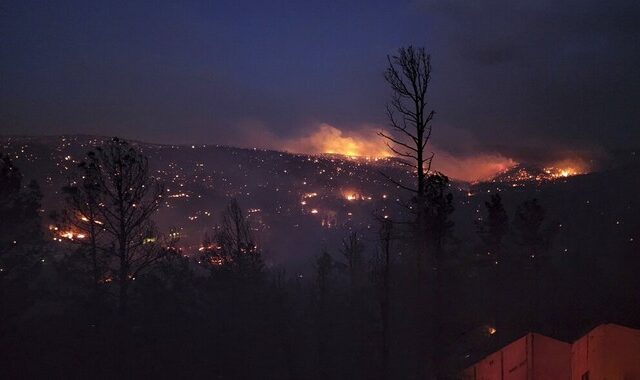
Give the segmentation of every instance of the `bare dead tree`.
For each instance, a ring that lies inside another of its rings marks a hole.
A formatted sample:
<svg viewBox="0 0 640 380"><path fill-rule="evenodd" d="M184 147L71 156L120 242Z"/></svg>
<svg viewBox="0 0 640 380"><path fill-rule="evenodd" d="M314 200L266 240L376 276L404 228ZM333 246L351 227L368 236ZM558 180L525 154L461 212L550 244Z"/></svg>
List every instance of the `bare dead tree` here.
<svg viewBox="0 0 640 380"><path fill-rule="evenodd" d="M407 184L383 174L393 184L413 194L413 204L409 207L415 218L410 224L413 229L411 233L415 266L413 290L416 298L426 301L415 305L413 318L417 328L413 338L417 350L415 364L417 378L425 377L424 371L432 372L436 379L442 377L440 362L442 358L438 345L441 335L440 299L442 290L441 257L443 239L450 228L450 223L447 219L452 209L450 195L443 194L449 179L440 173L434 173L430 170L434 155L426 149L432 133L432 122L435 112L428 109L428 91L431 78L431 60L424 48L408 47L398 49L397 55L387 56L388 64L384 76L392 91L391 101L387 105L386 110L391 129L390 133L382 131L378 133L384 140L387 146L398 158L400 162L411 169L417 178L414 185ZM424 363L424 358L428 358L428 363Z"/></svg>
<svg viewBox="0 0 640 380"><path fill-rule="evenodd" d="M434 111L427 111L428 91L431 75L431 66L430 57L423 48L408 47L398 49L397 55L387 56L388 66L384 74L385 79L392 89L391 101L387 105L386 109L391 129L390 134L382 131L378 133L384 140L387 147L398 157L400 162L409 167L415 174L417 180L414 185L407 184L382 173L389 181L412 194L412 204L405 205L416 218L408 223L413 227L411 240L414 245L413 254L416 260L415 285L417 291L424 281L427 261L427 241L425 232L429 223L427 206L430 174L433 153L427 154L426 147L432 132L431 122L434 116Z"/></svg>
<svg viewBox="0 0 640 380"><path fill-rule="evenodd" d="M76 199L71 201L71 206L81 213L80 218L84 217L88 223L89 233L93 233L92 239L97 238L98 231L94 227L95 223L100 225L109 242L104 247L109 275L113 275L119 287L118 300L118 308L121 316L125 315L127 310L130 283L143 271L162 257L166 250L162 248L151 217L159 208L162 195L162 186L149 173L148 159L124 141L115 138L87 154L86 159L79 164L80 172L89 185L76 187Z"/></svg>
<svg viewBox="0 0 640 380"><path fill-rule="evenodd" d="M436 112L427 110L428 98L428 89L431 76L431 68L430 55L426 54L425 49L410 46L406 48L400 48L397 56L388 56L388 66L384 75L385 79L393 91L391 102L387 105L386 109L391 128L391 133L379 132L378 134L383 137L388 148L416 173L417 179L416 187L410 187L391 178L386 177L398 186L415 194L418 205L424 202L426 183L426 176L430 169L433 157L433 153L428 154L424 151L431 136L432 129L431 122Z"/></svg>

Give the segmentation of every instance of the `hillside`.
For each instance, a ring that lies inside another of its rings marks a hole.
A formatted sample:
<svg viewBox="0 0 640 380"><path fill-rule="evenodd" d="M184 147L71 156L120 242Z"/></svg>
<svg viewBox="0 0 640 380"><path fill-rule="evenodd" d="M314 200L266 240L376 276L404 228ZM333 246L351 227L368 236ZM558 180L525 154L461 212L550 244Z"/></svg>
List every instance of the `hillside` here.
<svg viewBox="0 0 640 380"><path fill-rule="evenodd" d="M375 245L373 232L377 229L376 216L401 219L398 201L407 198L407 193L390 183L379 173L384 172L406 182L411 180L410 174L392 159L370 160L345 158L340 156L312 156L257 149L245 149L209 145L187 146L149 144L134 142L149 159L154 175L165 184L165 201L155 220L161 230L177 229L181 236L180 245L186 254L197 252L203 238L215 228L220 212L229 198L236 197L246 211L270 263L301 268L324 247L335 251L346 231L354 229L368 234L371 248ZM559 253L601 250L625 250L638 247L640 224L638 194L640 190L640 158L631 152L617 154L615 161L599 172L572 176L545 177L544 171L533 166L520 166L489 181L475 184L451 183L456 207L453 218L456 222L454 250L476 245L475 222L484 212L483 204L492 193L500 192L511 215L517 204L535 196L548 211L547 220L561 226L553 249ZM55 136L51 137L0 137L0 151L10 154L27 178L37 180L45 194L43 215L63 206L60 189L72 177L74 168L90 148L104 139L90 136ZM525 170L531 178L517 176Z"/></svg>

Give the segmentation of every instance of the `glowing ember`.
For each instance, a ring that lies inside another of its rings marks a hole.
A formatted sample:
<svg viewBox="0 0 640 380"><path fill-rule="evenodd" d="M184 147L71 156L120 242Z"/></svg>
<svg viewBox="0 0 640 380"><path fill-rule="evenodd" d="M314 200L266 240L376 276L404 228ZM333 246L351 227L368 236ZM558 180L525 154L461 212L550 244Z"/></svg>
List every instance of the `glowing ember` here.
<svg viewBox="0 0 640 380"><path fill-rule="evenodd" d="M213 256L209 258L209 263L214 266L220 266L224 265L225 261L221 256Z"/></svg>
<svg viewBox="0 0 640 380"><path fill-rule="evenodd" d="M342 192L343 197L347 200L350 201L354 201L362 199L363 197L359 192L352 190L346 190Z"/></svg>
<svg viewBox="0 0 640 380"><path fill-rule="evenodd" d="M342 196L347 200L351 202L353 201L364 200L370 200L373 198L370 196L366 196L360 193L359 191L355 190L343 190L342 192Z"/></svg>
<svg viewBox="0 0 640 380"><path fill-rule="evenodd" d="M62 238L69 240L77 240L75 239L81 240L87 237L86 236L86 235L82 233L77 233L73 231L60 231L57 235L61 238L59 239L54 238L54 240L62 241Z"/></svg>
<svg viewBox="0 0 640 380"><path fill-rule="evenodd" d="M90 222L90 219L85 216L81 214L79 214L78 217L78 219L84 222ZM94 220L93 223L100 225L104 224L102 222L98 220Z"/></svg>

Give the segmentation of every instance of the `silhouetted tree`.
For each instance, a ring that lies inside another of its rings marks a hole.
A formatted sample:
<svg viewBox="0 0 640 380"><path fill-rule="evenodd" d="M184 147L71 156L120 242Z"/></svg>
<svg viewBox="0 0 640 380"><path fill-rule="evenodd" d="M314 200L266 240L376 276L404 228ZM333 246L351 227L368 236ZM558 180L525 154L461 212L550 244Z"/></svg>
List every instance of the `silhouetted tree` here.
<svg viewBox="0 0 640 380"><path fill-rule="evenodd" d="M32 181L27 186L23 186L23 178L21 173L13 164L9 157L0 154L0 322L4 316L16 311L11 308L7 298L11 297L13 301L23 304L24 298L20 296L27 285L22 282L42 253L42 236L40 212L40 203L42 196L36 182Z"/></svg>
<svg viewBox="0 0 640 380"><path fill-rule="evenodd" d="M297 311L293 306L293 297L288 287L286 275L284 270L276 270L271 277L272 294L274 298L274 309L276 316L275 321L277 338L283 353L286 370L289 379L294 380L298 378L293 343L295 332L294 322Z"/></svg>
<svg viewBox="0 0 640 380"><path fill-rule="evenodd" d="M450 217L454 210L452 193L448 191L449 185L449 181L448 177L441 173L436 172L429 175L427 178L425 197L424 210L421 215L424 219L420 224L424 226L424 232L426 233L427 245L431 250L431 264L438 268L442 265L442 254L446 240L451 234L454 224Z"/></svg>
<svg viewBox="0 0 640 380"><path fill-rule="evenodd" d="M330 378L329 373L330 360L329 359L330 354L329 349L330 323L330 291L334 269L335 269L335 263L331 255L324 249L320 256L316 259L315 266L316 315L316 323L317 345L319 377L322 379Z"/></svg>
<svg viewBox="0 0 640 380"><path fill-rule="evenodd" d="M428 89L431 76L431 69L430 56L426 54L425 49L411 46L407 48L399 48L397 56L388 56L388 66L385 72L385 79L392 89L392 100L387 106L387 113L392 129L392 133L378 132L386 141L387 145L392 152L402 159L403 163L415 170L417 178L417 187L411 187L390 179L400 187L415 193L417 205L423 204L426 187L426 176L430 169L433 156L425 153L426 146L430 138L432 129L431 122L435 112L426 110L428 99Z"/></svg>
<svg viewBox="0 0 640 380"><path fill-rule="evenodd" d="M59 212L53 212L52 218L56 224L54 232L58 240L78 245L77 249L64 260L64 270L73 272L73 274L80 277L82 282L88 282L91 293L89 300L89 306L94 322L99 313L99 308L103 300L105 281L112 275L109 271L109 251L112 247L112 236L107 236L100 213L103 196L96 179L84 170L78 170L74 179L62 189L65 196L66 208Z"/></svg>
<svg viewBox="0 0 640 380"><path fill-rule="evenodd" d="M364 245L361 238L357 232L350 232L342 241L342 247L341 252L345 258L350 282L351 292L355 292L363 286L365 278L364 279L365 274L364 259L363 255L364 251Z"/></svg>
<svg viewBox="0 0 640 380"><path fill-rule="evenodd" d="M411 251L415 259L414 290L416 299L425 300L415 306L414 323L418 323L414 336L416 377L424 377L424 371L433 371L437 378L441 377L438 370L439 360L436 351L441 349L436 342L440 323L436 320L438 311L441 275L427 268L436 268L436 272L441 271L441 257L444 239L451 228L449 217L453 209L451 194L445 194L444 188L448 182L446 176L436 173L430 174L434 154L426 152L426 147L431 137L434 112L427 109L429 84L431 77L431 60L424 48L400 48L397 56L388 56L388 64L385 74L385 79L392 89L392 100L387 106L387 113L392 133L378 132L392 152L398 157L400 162L412 169L417 179L415 185L407 184L383 174L386 178L399 187L413 193L412 204L408 208L414 215L412 238L413 247ZM431 316L426 315L426 303L430 303ZM427 346L430 353L422 352Z"/></svg>
<svg viewBox="0 0 640 380"><path fill-rule="evenodd" d="M446 241L451 235L454 224L450 217L454 210L452 193L448 191L449 187L449 178L438 172L428 175L426 182L425 201L423 205L424 211L418 214L423 220L417 224L422 227L426 236L426 246L429 253L427 263L430 269L427 284L430 289L426 296L430 303L427 314L430 324L430 337L428 345L428 351L431 362L433 374L437 380L445 377L444 366L446 343L443 337L445 328L444 317L448 305L444 302L445 280L445 272L447 261L444 254Z"/></svg>
<svg viewBox="0 0 640 380"><path fill-rule="evenodd" d="M223 259L224 265L229 267L236 274L248 280L254 279L262 273L264 266L261 253L258 249L251 228L250 224L244 215L236 199L232 199L226 207L221 216L221 222L215 234L216 248Z"/></svg>
<svg viewBox="0 0 640 380"><path fill-rule="evenodd" d="M349 307L347 316L349 323L349 333L350 353L351 357L349 361L352 367L351 378L360 378L359 373L362 369L364 361L366 342L367 338L365 329L365 325L367 317L366 302L366 269L363 255L365 250L362 238L359 233L352 231L342 240L342 247L341 252L346 261L346 268L348 273L349 283Z"/></svg>
<svg viewBox="0 0 640 380"><path fill-rule="evenodd" d="M543 223L545 219L546 212L536 199L532 199L524 202L517 207L514 220L513 226L517 243L523 248L525 253L528 258L533 259L543 254L548 250L551 240L551 235L548 230L544 230Z"/></svg>
<svg viewBox="0 0 640 380"><path fill-rule="evenodd" d="M540 285L543 266L549 261L548 252L551 246L552 241L556 231L555 227L544 226L546 212L536 199L532 199L524 202L517 207L514 219L513 226L516 242L523 250L522 254L518 258L523 265L523 269L529 268L532 272L530 290L533 294L530 316L532 320L530 328L539 329L540 302L541 298L540 291Z"/></svg>
<svg viewBox="0 0 640 380"><path fill-rule="evenodd" d="M87 220L88 232L95 234L90 240L96 239L99 232L107 235L108 243L104 248L107 266L104 271L109 276L113 276L119 288L118 297L118 309L121 316L125 316L128 305L130 284L139 274L161 258L165 252L161 245L151 218L161 205L162 187L157 180L150 175L148 159L125 141L115 138L87 153L86 159L79 164L80 175L86 180L66 188L66 193L70 195L68 215L79 211ZM92 229L97 222L104 230Z"/></svg>
<svg viewBox="0 0 640 380"><path fill-rule="evenodd" d="M372 275L381 324L381 379L389 379L390 343L390 321L391 299L391 284L392 254L393 224L391 220L387 219L383 219L378 233L379 239L379 246L372 264Z"/></svg>
<svg viewBox="0 0 640 380"><path fill-rule="evenodd" d="M509 267L503 254L504 241L509 231L509 220L508 215L503 205L501 196L498 193L491 196L490 201L485 202L486 212L486 216L480 221L476 223L477 227L477 232L483 243L483 251L481 255L481 261L486 264L491 270L494 285L491 294L491 298L493 301L493 315L498 344L501 344L502 330L503 327L502 322L505 312L504 307L504 273Z"/></svg>
<svg viewBox="0 0 640 380"><path fill-rule="evenodd" d="M28 249L42 242L41 220L39 210L42 196L36 182L32 181L25 187L23 187L23 178L21 173L13 164L8 156L0 155L0 279L13 275L15 270L23 266L27 258L26 254Z"/></svg>
<svg viewBox="0 0 640 380"><path fill-rule="evenodd" d="M477 223L477 232L481 239L487 249L487 255L495 262L500 262L502 253L503 242L509 230L509 221L508 215L503 205L501 197L498 193L491 196L490 201L485 202L486 212L486 217Z"/></svg>
<svg viewBox="0 0 640 380"><path fill-rule="evenodd" d="M227 349L222 349L218 352L219 360L229 366L235 377L245 378L252 369L247 367L233 367L232 363L252 357L258 361L258 352L262 346L257 344L259 338L264 336L263 325L268 322L265 318L267 302L271 300L269 290L274 289L269 286L263 260L250 224L236 199L231 199L221 212L219 222L212 237L205 236L202 247L201 262L209 271L210 276L204 282L207 286L206 299L208 322L212 335L210 339L221 340L228 344Z"/></svg>

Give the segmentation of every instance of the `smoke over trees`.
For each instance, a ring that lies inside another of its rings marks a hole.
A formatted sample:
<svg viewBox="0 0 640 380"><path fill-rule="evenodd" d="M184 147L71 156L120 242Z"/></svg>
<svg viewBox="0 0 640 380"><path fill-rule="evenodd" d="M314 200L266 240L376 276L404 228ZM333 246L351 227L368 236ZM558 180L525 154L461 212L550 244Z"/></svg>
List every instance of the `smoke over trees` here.
<svg viewBox="0 0 640 380"><path fill-rule="evenodd" d="M394 214L370 214L363 228L322 219L323 227L330 225L338 244L320 243L305 267L282 268L270 261L269 248L261 243L251 199L230 191L211 207L213 218L195 239L203 239L183 252L179 242L183 229L159 229L153 218L169 206L163 185L155 176L154 164L137 144L112 138L86 153L61 190L63 201L58 212L43 212L42 197L36 183L27 184L8 156L0 155L0 367L8 378L34 377L98 378L343 379L455 379L466 365L531 330L570 338L593 324L615 316L640 327L636 298L619 293L617 302L607 303L611 289L640 291L637 278L638 260L631 244L622 255L607 252L595 257L559 249L554 209L541 199L529 199L529 193L488 188L486 196L455 198L452 189L460 185L430 168L433 157L427 150L434 112L427 110L431 63L425 50L408 47L389 59L385 78L393 91L388 113L393 132L380 134L412 177L414 182L387 177L393 186ZM624 285L607 285L618 279L618 270L603 270L604 264L622 267ZM291 209L282 207L283 219L299 234ZM304 253L289 234L291 255ZM305 193L302 201L312 203L323 195ZM456 214L462 205L473 210L472 216ZM365 199L350 194L344 204ZM585 296L584 288L599 294Z"/></svg>

